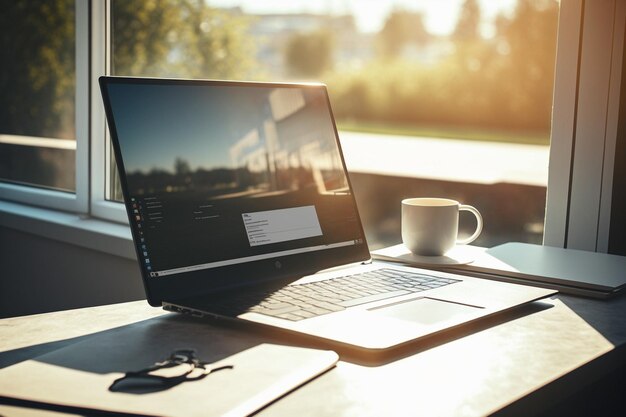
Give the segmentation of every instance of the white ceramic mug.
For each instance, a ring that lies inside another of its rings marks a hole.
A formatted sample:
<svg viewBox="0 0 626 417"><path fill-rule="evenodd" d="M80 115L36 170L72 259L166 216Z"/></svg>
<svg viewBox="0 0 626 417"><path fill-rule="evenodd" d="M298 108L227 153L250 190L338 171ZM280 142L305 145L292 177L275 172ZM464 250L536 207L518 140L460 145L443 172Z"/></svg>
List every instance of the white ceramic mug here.
<svg viewBox="0 0 626 417"><path fill-rule="evenodd" d="M483 226L482 216L477 209L472 206L460 204L458 201L440 198L410 198L402 201L402 240L406 247L412 252L418 255L435 256L441 256L458 244L468 244L475 240L481 233ZM468 211L476 215L477 225L475 232L467 238L458 240L459 211Z"/></svg>

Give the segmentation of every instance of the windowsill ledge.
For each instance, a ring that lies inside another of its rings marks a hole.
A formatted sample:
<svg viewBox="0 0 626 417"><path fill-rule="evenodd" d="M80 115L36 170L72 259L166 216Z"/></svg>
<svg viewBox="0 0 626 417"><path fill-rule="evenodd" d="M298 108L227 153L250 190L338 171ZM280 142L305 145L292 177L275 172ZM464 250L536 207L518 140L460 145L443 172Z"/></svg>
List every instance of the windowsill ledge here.
<svg viewBox="0 0 626 417"><path fill-rule="evenodd" d="M55 210L30 206L12 202L0 200L0 226L9 228L90 249L95 250L130 259L136 259L135 251L133 245L129 226Z"/></svg>

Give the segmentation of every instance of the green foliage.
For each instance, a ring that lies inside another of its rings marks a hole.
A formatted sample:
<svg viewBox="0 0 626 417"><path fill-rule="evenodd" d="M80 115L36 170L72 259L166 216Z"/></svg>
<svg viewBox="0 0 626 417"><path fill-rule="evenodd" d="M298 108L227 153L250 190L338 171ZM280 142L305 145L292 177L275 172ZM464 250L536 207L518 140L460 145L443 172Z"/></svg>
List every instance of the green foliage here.
<svg viewBox="0 0 626 417"><path fill-rule="evenodd" d="M454 38L458 41L474 41L480 39L480 30L481 12L477 0L465 0L462 6L459 18L454 33Z"/></svg>
<svg viewBox="0 0 626 417"><path fill-rule="evenodd" d="M322 30L317 32L293 34L288 40L285 54L287 67L291 75L298 77L318 77L325 71L332 67L334 48L334 43L332 33Z"/></svg>
<svg viewBox="0 0 626 417"><path fill-rule="evenodd" d="M0 74L0 133L73 139L75 135L74 121L75 51L74 0L45 1L41 0L2 0L2 11L0 15L0 60L2 67Z"/></svg>
<svg viewBox="0 0 626 417"><path fill-rule="evenodd" d="M428 65L402 57L402 48L407 45L423 46L430 42L442 41L426 34L421 14L399 10L392 12L378 37L383 53L360 68L346 67L332 69L335 46L334 34L327 30L293 35L286 41L285 55L287 68L295 77L318 78L323 76L329 87L335 113L340 122L404 126L450 126L549 132L551 111L558 3L554 0L520 0L513 17L498 17L495 38L484 40L479 35L480 10L475 0L467 0L463 6L455 32L449 39L456 51L445 58ZM211 8L204 0L112 0L112 73L119 75L238 79L257 78L259 67L255 61L255 48L258 41L247 33L251 18L233 12ZM2 0L0 16L0 61L4 64L0 76L0 133L69 138L74 138L75 45L73 0Z"/></svg>
<svg viewBox="0 0 626 417"><path fill-rule="evenodd" d="M173 65L167 58L170 50L175 44L174 40L180 36L181 12L172 1L164 0L133 1L119 0L114 0L111 5L112 17L112 73L119 75L146 76L173 75Z"/></svg>
<svg viewBox="0 0 626 417"><path fill-rule="evenodd" d="M378 36L380 44L383 54L389 57L397 57L405 45L412 44L422 44L428 41L429 35L425 28L422 14L418 13L401 10L395 10L390 14Z"/></svg>
<svg viewBox="0 0 626 417"><path fill-rule="evenodd" d="M360 123L394 126L449 126L453 129L461 127L484 130L490 129L535 132L547 142L550 130L554 64L556 53L556 31L558 4L550 0L520 1L516 14L510 18L500 17L497 35L491 40L473 39L455 40L456 52L432 66L401 59L377 59L359 69L333 72L326 77L333 104L334 112L340 123L353 125Z"/></svg>
<svg viewBox="0 0 626 417"><path fill-rule="evenodd" d="M146 0L138 1L114 0L112 6L113 38L113 74L120 75L185 77L194 78L243 78L250 77L254 68L254 41L245 35L250 19L209 7L204 0Z"/></svg>
<svg viewBox="0 0 626 417"><path fill-rule="evenodd" d="M75 138L75 20L73 0L2 0L2 12L0 16L0 62L4 63L0 76L0 133L49 137ZM117 75L150 76L170 76L200 78L247 78L253 76L254 64L254 41L245 34L250 19L211 8L202 0L143 0L139 1L113 0L112 5L113 41L112 72Z"/></svg>

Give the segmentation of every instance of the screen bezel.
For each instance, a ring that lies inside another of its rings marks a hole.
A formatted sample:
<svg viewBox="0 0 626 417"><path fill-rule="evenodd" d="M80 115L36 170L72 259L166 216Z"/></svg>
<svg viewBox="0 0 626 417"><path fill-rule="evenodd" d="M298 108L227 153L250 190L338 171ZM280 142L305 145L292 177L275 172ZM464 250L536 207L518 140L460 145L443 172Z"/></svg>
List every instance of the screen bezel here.
<svg viewBox="0 0 626 417"><path fill-rule="evenodd" d="M291 281L320 270L345 264L367 261L371 259L350 179L347 170L326 86L319 83L279 83L236 81L147 78L101 76L99 82L114 153L116 160L125 205L140 270L148 302L154 306L161 306L164 300L170 302L190 297L217 292L239 286L247 286L251 284L261 284L266 281L283 280ZM273 88L303 88L322 89L326 100L341 161L347 180L363 243L349 246L266 259L227 266L177 274L163 277L151 277L141 261L137 229L134 225L126 174L107 87L112 84L138 84L237 87L248 86Z"/></svg>

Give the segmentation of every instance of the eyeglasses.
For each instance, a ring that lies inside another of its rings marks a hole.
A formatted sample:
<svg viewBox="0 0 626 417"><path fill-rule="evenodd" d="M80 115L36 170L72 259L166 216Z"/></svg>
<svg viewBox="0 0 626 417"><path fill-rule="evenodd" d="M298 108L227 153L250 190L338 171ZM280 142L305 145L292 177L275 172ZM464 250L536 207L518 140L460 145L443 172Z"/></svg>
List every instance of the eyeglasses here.
<svg viewBox="0 0 626 417"><path fill-rule="evenodd" d="M114 381L108 389L113 392L142 393L155 392L171 388L184 382L198 381L204 378L213 372L228 369L233 369L234 365L223 365L215 367L210 366L209 362L201 361L196 357L195 350L191 349L180 349L171 353L169 357L163 361L155 363L154 365L139 371L129 371L122 377Z"/></svg>

